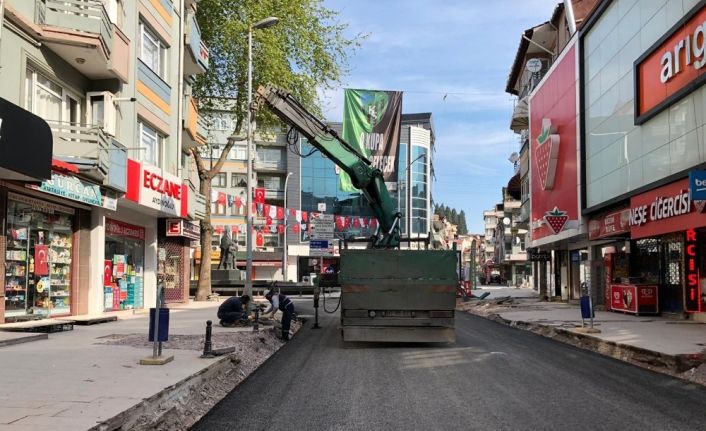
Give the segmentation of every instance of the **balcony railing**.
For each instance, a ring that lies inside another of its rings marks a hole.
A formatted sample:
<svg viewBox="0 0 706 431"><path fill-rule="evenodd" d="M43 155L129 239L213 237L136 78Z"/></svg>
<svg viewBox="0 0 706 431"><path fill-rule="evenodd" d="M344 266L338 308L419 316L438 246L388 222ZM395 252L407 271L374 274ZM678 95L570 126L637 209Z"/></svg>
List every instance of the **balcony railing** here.
<svg viewBox="0 0 706 431"><path fill-rule="evenodd" d="M91 176L105 185L120 190L124 190L126 181L127 149L111 136L104 132L102 128L96 126L74 123L53 122L49 121L48 123L52 131L54 156L78 166L85 175Z"/></svg>
<svg viewBox="0 0 706 431"><path fill-rule="evenodd" d="M124 33L112 23L103 2L99 0L36 0L35 21L39 24L45 26L42 36L43 43L89 78L98 79L116 77L127 84L130 67L130 41ZM96 68L95 63L106 63L106 68ZM57 29L69 29L75 32L56 31ZM75 62L80 57L84 62Z"/></svg>
<svg viewBox="0 0 706 431"><path fill-rule="evenodd" d="M209 57L210 55L208 47L204 44L201 38L201 32L197 22L195 13L192 11L187 21L185 32L185 43L188 48L188 53L184 58L184 75L193 75L203 73L209 68Z"/></svg>

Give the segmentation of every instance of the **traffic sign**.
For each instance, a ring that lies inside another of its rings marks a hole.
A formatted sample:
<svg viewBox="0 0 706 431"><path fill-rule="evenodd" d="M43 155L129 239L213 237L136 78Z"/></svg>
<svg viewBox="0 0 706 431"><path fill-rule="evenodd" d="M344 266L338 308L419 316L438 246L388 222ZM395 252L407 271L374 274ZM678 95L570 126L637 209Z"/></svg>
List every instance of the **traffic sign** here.
<svg viewBox="0 0 706 431"><path fill-rule="evenodd" d="M334 240L334 229L335 225L334 220L334 216L330 214L321 214L317 219L313 220L313 229L312 238L315 240Z"/></svg>
<svg viewBox="0 0 706 431"><path fill-rule="evenodd" d="M310 251L309 256L331 256L333 253L332 247L330 247L330 242L327 240L318 239L314 239L309 242Z"/></svg>

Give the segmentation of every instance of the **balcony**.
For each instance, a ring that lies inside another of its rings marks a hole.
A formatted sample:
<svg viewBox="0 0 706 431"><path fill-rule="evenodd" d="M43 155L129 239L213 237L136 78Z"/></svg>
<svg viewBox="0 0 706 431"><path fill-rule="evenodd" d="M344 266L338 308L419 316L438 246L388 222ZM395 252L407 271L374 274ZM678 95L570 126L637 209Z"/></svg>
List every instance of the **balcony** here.
<svg viewBox="0 0 706 431"><path fill-rule="evenodd" d="M198 190L190 180L185 181L189 189L187 207L187 215L190 219L195 220L203 220L205 217L206 201L206 197L198 191Z"/></svg>
<svg viewBox="0 0 706 431"><path fill-rule="evenodd" d="M41 26L40 38L43 45L50 49L82 74L93 80L116 78L124 83L128 82L130 66L130 41L122 31L112 23L102 2L98 0L36 0L35 19Z"/></svg>
<svg viewBox="0 0 706 431"><path fill-rule="evenodd" d="M185 96L183 109L184 115L183 123L184 137L182 144L184 150L185 150L206 144L205 126L200 127L200 121L205 123L205 120L201 120L199 115L197 103L191 96Z"/></svg>
<svg viewBox="0 0 706 431"><path fill-rule="evenodd" d="M53 140L54 157L73 164L77 166L82 174L95 180L105 186L120 192L124 192L126 188L127 155L127 148L114 139L100 128L96 126L72 123L47 122L52 130Z"/></svg>
<svg viewBox="0 0 706 431"><path fill-rule="evenodd" d="M184 42L187 48L184 57L184 75L195 75L203 73L207 71L209 64L209 51L205 44L201 41L201 32L196 19L196 14L194 10L190 9L189 14L187 18L184 38Z"/></svg>

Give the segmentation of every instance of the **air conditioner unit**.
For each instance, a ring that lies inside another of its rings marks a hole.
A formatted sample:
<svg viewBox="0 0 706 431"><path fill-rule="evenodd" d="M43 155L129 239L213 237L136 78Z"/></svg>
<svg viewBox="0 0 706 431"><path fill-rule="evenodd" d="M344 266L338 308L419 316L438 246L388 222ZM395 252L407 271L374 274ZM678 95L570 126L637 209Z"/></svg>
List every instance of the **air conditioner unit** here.
<svg viewBox="0 0 706 431"><path fill-rule="evenodd" d="M116 135L116 109L114 101L115 97L114 94L108 91L102 91L100 92L87 92L86 97L88 107L87 114L88 124L102 128L104 132L114 136Z"/></svg>

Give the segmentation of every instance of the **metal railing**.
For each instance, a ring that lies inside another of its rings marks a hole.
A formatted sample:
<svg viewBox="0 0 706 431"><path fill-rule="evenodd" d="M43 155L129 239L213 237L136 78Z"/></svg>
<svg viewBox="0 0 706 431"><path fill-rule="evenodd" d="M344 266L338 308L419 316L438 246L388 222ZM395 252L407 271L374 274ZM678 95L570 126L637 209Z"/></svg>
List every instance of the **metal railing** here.
<svg viewBox="0 0 706 431"><path fill-rule="evenodd" d="M91 33L98 34L102 40L104 47L109 54L112 47L112 39L113 35L111 22L106 10L102 1L96 0L37 0L36 15L36 19L37 23L76 30Z"/></svg>
<svg viewBox="0 0 706 431"><path fill-rule="evenodd" d="M265 170L284 171L286 168L286 163L283 161L264 161L256 160L254 164L255 165L255 169L260 170Z"/></svg>
<svg viewBox="0 0 706 431"><path fill-rule="evenodd" d="M97 126L77 123L59 122L47 121L52 131L54 145L53 150L55 155L75 158L81 160L91 160L95 161L96 167L106 176L110 166L110 153L113 149L114 138Z"/></svg>

